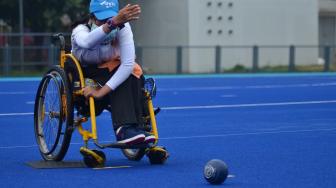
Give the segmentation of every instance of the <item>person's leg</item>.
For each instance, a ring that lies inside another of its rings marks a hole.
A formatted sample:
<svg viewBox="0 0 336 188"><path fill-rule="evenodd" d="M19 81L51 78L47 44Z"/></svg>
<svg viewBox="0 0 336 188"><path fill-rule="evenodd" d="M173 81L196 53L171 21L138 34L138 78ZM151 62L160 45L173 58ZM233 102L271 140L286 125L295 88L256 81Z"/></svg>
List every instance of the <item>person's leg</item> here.
<svg viewBox="0 0 336 188"><path fill-rule="evenodd" d="M116 132L117 138L120 143L127 143L131 142L133 143L139 141L143 142L145 138L144 133L137 128L139 124L140 120L139 108L136 103L134 96L134 83L133 76L131 76L126 80L113 91L110 94L110 100L111 110L112 114L113 126Z"/></svg>
<svg viewBox="0 0 336 188"><path fill-rule="evenodd" d="M74 101L74 105L76 109L79 113L79 114L83 116L88 117L90 116L90 110L89 105L87 99L83 96L79 96L81 97L76 97ZM102 99L98 99L100 100L95 99L95 115L98 116L103 112L103 110L107 108L107 105L109 101L109 98L105 97Z"/></svg>
<svg viewBox="0 0 336 188"><path fill-rule="evenodd" d="M138 123L138 129L139 129L144 133L145 137L145 143L151 143L155 141L155 136L145 131L146 122L145 117L149 116L148 106L147 101L145 96L144 85L145 79L143 75L139 78L132 76L131 78L132 90L133 104Z"/></svg>
<svg viewBox="0 0 336 188"><path fill-rule="evenodd" d="M143 97L142 89L143 83L143 79L138 79L132 75L107 96L109 100L108 105L106 105L107 109L112 112L111 113L113 124L114 129L116 133L117 139L119 143L135 144L144 141L149 142L153 141L152 135L149 135L145 132L138 129L138 125L143 123L143 102L142 104L138 101L140 100L139 96ZM96 81L102 86L107 82L117 69L111 72L109 72L107 68L94 68L90 67L92 68L86 70L85 74Z"/></svg>

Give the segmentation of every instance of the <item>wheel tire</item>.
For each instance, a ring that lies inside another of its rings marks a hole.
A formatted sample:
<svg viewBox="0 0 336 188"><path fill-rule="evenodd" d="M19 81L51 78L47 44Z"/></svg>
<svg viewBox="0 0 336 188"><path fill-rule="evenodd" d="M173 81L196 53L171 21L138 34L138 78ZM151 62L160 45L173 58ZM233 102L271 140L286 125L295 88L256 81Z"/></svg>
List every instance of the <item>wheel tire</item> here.
<svg viewBox="0 0 336 188"><path fill-rule="evenodd" d="M48 161L61 161L64 157L69 147L73 130L73 113L72 90L69 86L69 82L63 69L58 66L55 66L48 71L44 76L41 81L38 88L35 100L34 113L34 128L35 136L42 158ZM49 100L54 100L51 102L47 101Z"/></svg>
<svg viewBox="0 0 336 188"><path fill-rule="evenodd" d="M156 147L152 149L151 149L147 152L147 156L149 160L152 165L157 165L164 164L167 160L169 156L169 154L167 150L163 147Z"/></svg>
<svg viewBox="0 0 336 188"><path fill-rule="evenodd" d="M146 153L146 149L140 148L142 149L122 149L122 152L126 158L132 161L140 161Z"/></svg>
<svg viewBox="0 0 336 188"><path fill-rule="evenodd" d="M101 163L98 162L93 156L89 155L84 156L83 160L86 166L90 168L104 167L103 166L105 165L106 157L104 153L104 152L96 150L91 150L94 152L98 155L103 158L103 162Z"/></svg>

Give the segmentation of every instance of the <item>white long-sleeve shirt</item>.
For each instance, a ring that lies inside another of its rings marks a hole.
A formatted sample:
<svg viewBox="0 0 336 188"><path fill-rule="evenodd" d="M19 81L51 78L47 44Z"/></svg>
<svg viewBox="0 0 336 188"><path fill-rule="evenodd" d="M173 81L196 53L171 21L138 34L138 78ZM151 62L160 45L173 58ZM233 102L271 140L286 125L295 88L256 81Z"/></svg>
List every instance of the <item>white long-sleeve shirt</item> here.
<svg viewBox="0 0 336 188"><path fill-rule="evenodd" d="M129 23L126 23L122 29L117 32L117 38L118 44L116 48L111 45L101 44L107 35L103 30L102 26L95 29L90 32L90 30L87 26L82 24L73 29L71 37L72 48L72 52L75 57L80 61L82 65L89 64L99 64L112 59L112 58L120 55L121 63L114 75L110 78L106 84L109 87L114 90L131 75L133 69L135 57L135 49L134 45L133 34Z"/></svg>

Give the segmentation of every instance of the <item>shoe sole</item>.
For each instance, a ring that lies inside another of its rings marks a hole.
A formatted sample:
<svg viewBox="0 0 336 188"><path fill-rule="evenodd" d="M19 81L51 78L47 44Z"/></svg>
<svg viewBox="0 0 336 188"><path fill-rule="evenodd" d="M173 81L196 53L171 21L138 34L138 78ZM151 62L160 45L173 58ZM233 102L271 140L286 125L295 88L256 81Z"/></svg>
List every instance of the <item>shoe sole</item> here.
<svg viewBox="0 0 336 188"><path fill-rule="evenodd" d="M155 136L152 135L150 136L145 137L144 143L148 144L149 143L154 143L156 139Z"/></svg>
<svg viewBox="0 0 336 188"><path fill-rule="evenodd" d="M123 144L132 145L142 143L145 141L145 135L143 134L141 134L136 136L123 140L116 142L119 143Z"/></svg>

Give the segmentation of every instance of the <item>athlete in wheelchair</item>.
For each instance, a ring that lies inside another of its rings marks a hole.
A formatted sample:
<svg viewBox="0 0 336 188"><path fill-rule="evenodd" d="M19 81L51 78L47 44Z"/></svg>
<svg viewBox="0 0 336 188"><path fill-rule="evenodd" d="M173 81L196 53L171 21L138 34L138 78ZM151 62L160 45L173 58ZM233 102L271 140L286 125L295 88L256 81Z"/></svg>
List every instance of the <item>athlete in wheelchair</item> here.
<svg viewBox="0 0 336 188"><path fill-rule="evenodd" d="M77 128L83 139L85 145L79 149L84 158L84 163L90 167L104 166L105 154L101 151L88 149L88 142L91 138L94 144L100 149L109 148L120 148L125 156L130 160L139 160L146 154L152 164L163 164L169 156L164 147L158 146L158 133L156 125L155 115L159 112L159 108L154 110L152 100L156 93L156 87L153 79L145 79L140 66L134 62L135 58L135 51L132 31L128 22L139 18L141 10L138 5L128 5L119 11L117 0L90 0L90 18L88 22L78 24L73 30L71 38L72 48L72 53L66 53L64 37L60 34L53 36L60 44L61 53L60 58L60 65L49 70L44 76L39 86L35 100L34 119L35 135L43 160L62 161L68 149L73 131ZM116 143L100 144L97 136L96 121L96 116L102 113L105 108L112 114L113 126L116 136ZM91 118L91 131L84 129L82 124Z"/></svg>

